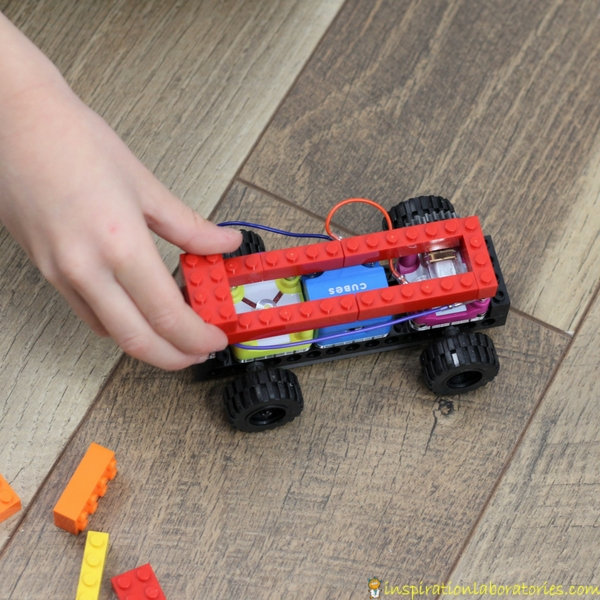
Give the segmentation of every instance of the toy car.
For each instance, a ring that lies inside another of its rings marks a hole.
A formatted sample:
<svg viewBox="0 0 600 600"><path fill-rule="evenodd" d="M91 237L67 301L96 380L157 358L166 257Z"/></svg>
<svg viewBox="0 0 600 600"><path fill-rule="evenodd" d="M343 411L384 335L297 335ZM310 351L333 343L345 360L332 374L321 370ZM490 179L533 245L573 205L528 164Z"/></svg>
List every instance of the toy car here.
<svg viewBox="0 0 600 600"><path fill-rule="evenodd" d="M290 367L407 347L428 342L420 357L425 383L437 396L469 392L491 381L500 369L493 341L479 330L505 324L510 302L491 238L483 235L477 217L458 218L450 201L437 196L420 196L395 205L385 216L391 228L365 235L266 252L262 238L252 231L243 230L244 241L239 250L231 255L200 256L188 254L181 255L181 286L187 301L204 320L220 327L227 335L231 346L194 368L200 380L233 375L224 392L227 417L233 426L244 431L262 431L285 424L299 415L303 408L303 397L298 380Z"/></svg>

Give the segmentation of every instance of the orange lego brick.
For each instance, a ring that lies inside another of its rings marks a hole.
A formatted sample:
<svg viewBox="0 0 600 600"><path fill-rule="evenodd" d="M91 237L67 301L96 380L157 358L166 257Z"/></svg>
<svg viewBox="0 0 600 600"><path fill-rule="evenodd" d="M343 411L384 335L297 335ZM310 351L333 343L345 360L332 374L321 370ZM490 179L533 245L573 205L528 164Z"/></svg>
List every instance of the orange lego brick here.
<svg viewBox="0 0 600 600"><path fill-rule="evenodd" d="M1 474L0 476L0 522L4 521L21 509L21 500Z"/></svg>
<svg viewBox="0 0 600 600"><path fill-rule="evenodd" d="M54 508L54 523L59 527L71 533L76 534L85 529L88 523L88 517L96 511L98 498L105 494L108 482L114 478L117 472L116 460L113 452L93 442L89 447L66 487Z"/></svg>

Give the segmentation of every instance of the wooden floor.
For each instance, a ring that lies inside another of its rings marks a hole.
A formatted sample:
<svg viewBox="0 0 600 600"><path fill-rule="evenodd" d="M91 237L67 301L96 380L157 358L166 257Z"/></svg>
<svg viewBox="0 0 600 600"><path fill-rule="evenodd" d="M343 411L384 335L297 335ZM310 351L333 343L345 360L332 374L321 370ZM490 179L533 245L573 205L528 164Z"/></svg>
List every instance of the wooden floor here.
<svg viewBox="0 0 600 600"><path fill-rule="evenodd" d="M492 331L502 368L495 382L466 397L434 398L419 380L416 351L389 352L297 369L305 397L304 415L282 429L255 436L234 431L224 422L219 383L196 383L189 372L165 373L123 356L110 343L90 335L2 229L0 233L1 290L0 470L23 499L23 510L0 525L0 600L74 598L85 537L70 535L52 525L51 508L92 440L115 450L120 470L91 520L91 528L110 532L111 542L100 599L113 598L108 577L151 561L168 598L369 598L368 578L379 577L384 595L405 584L502 585L600 585L600 358L600 20L597 1L562 1L274 0L267 2L0 0L0 8L55 60L76 91L111 124L145 163L187 202L216 221L238 218L304 231L323 231L323 218L334 203L349 196L367 196L388 206L424 192L448 196L462 215L477 214L496 245L513 303L506 327ZM336 226L347 233L379 229L380 214L347 206L336 215ZM178 249L160 245L167 264L174 267ZM269 248L290 243L265 234Z"/></svg>

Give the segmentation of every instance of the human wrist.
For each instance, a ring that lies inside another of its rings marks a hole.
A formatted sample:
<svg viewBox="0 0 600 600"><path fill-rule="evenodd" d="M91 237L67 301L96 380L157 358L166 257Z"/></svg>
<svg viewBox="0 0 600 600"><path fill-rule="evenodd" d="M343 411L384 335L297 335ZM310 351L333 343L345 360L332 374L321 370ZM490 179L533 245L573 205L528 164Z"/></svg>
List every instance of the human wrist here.
<svg viewBox="0 0 600 600"><path fill-rule="evenodd" d="M18 29L5 17L0 12L0 108L5 105L11 105L23 95L38 88L69 89L61 74L52 62Z"/></svg>

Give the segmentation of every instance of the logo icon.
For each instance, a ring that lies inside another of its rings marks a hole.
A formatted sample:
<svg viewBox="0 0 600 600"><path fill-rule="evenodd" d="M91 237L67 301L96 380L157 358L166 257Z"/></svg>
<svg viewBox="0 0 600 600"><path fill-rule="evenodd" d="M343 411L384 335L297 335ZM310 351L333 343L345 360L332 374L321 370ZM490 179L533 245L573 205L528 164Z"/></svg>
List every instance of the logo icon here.
<svg viewBox="0 0 600 600"><path fill-rule="evenodd" d="M368 598L375 599L380 597L380 589L381 584L380 580L376 578L371 578L368 582L368 586L370 594Z"/></svg>

